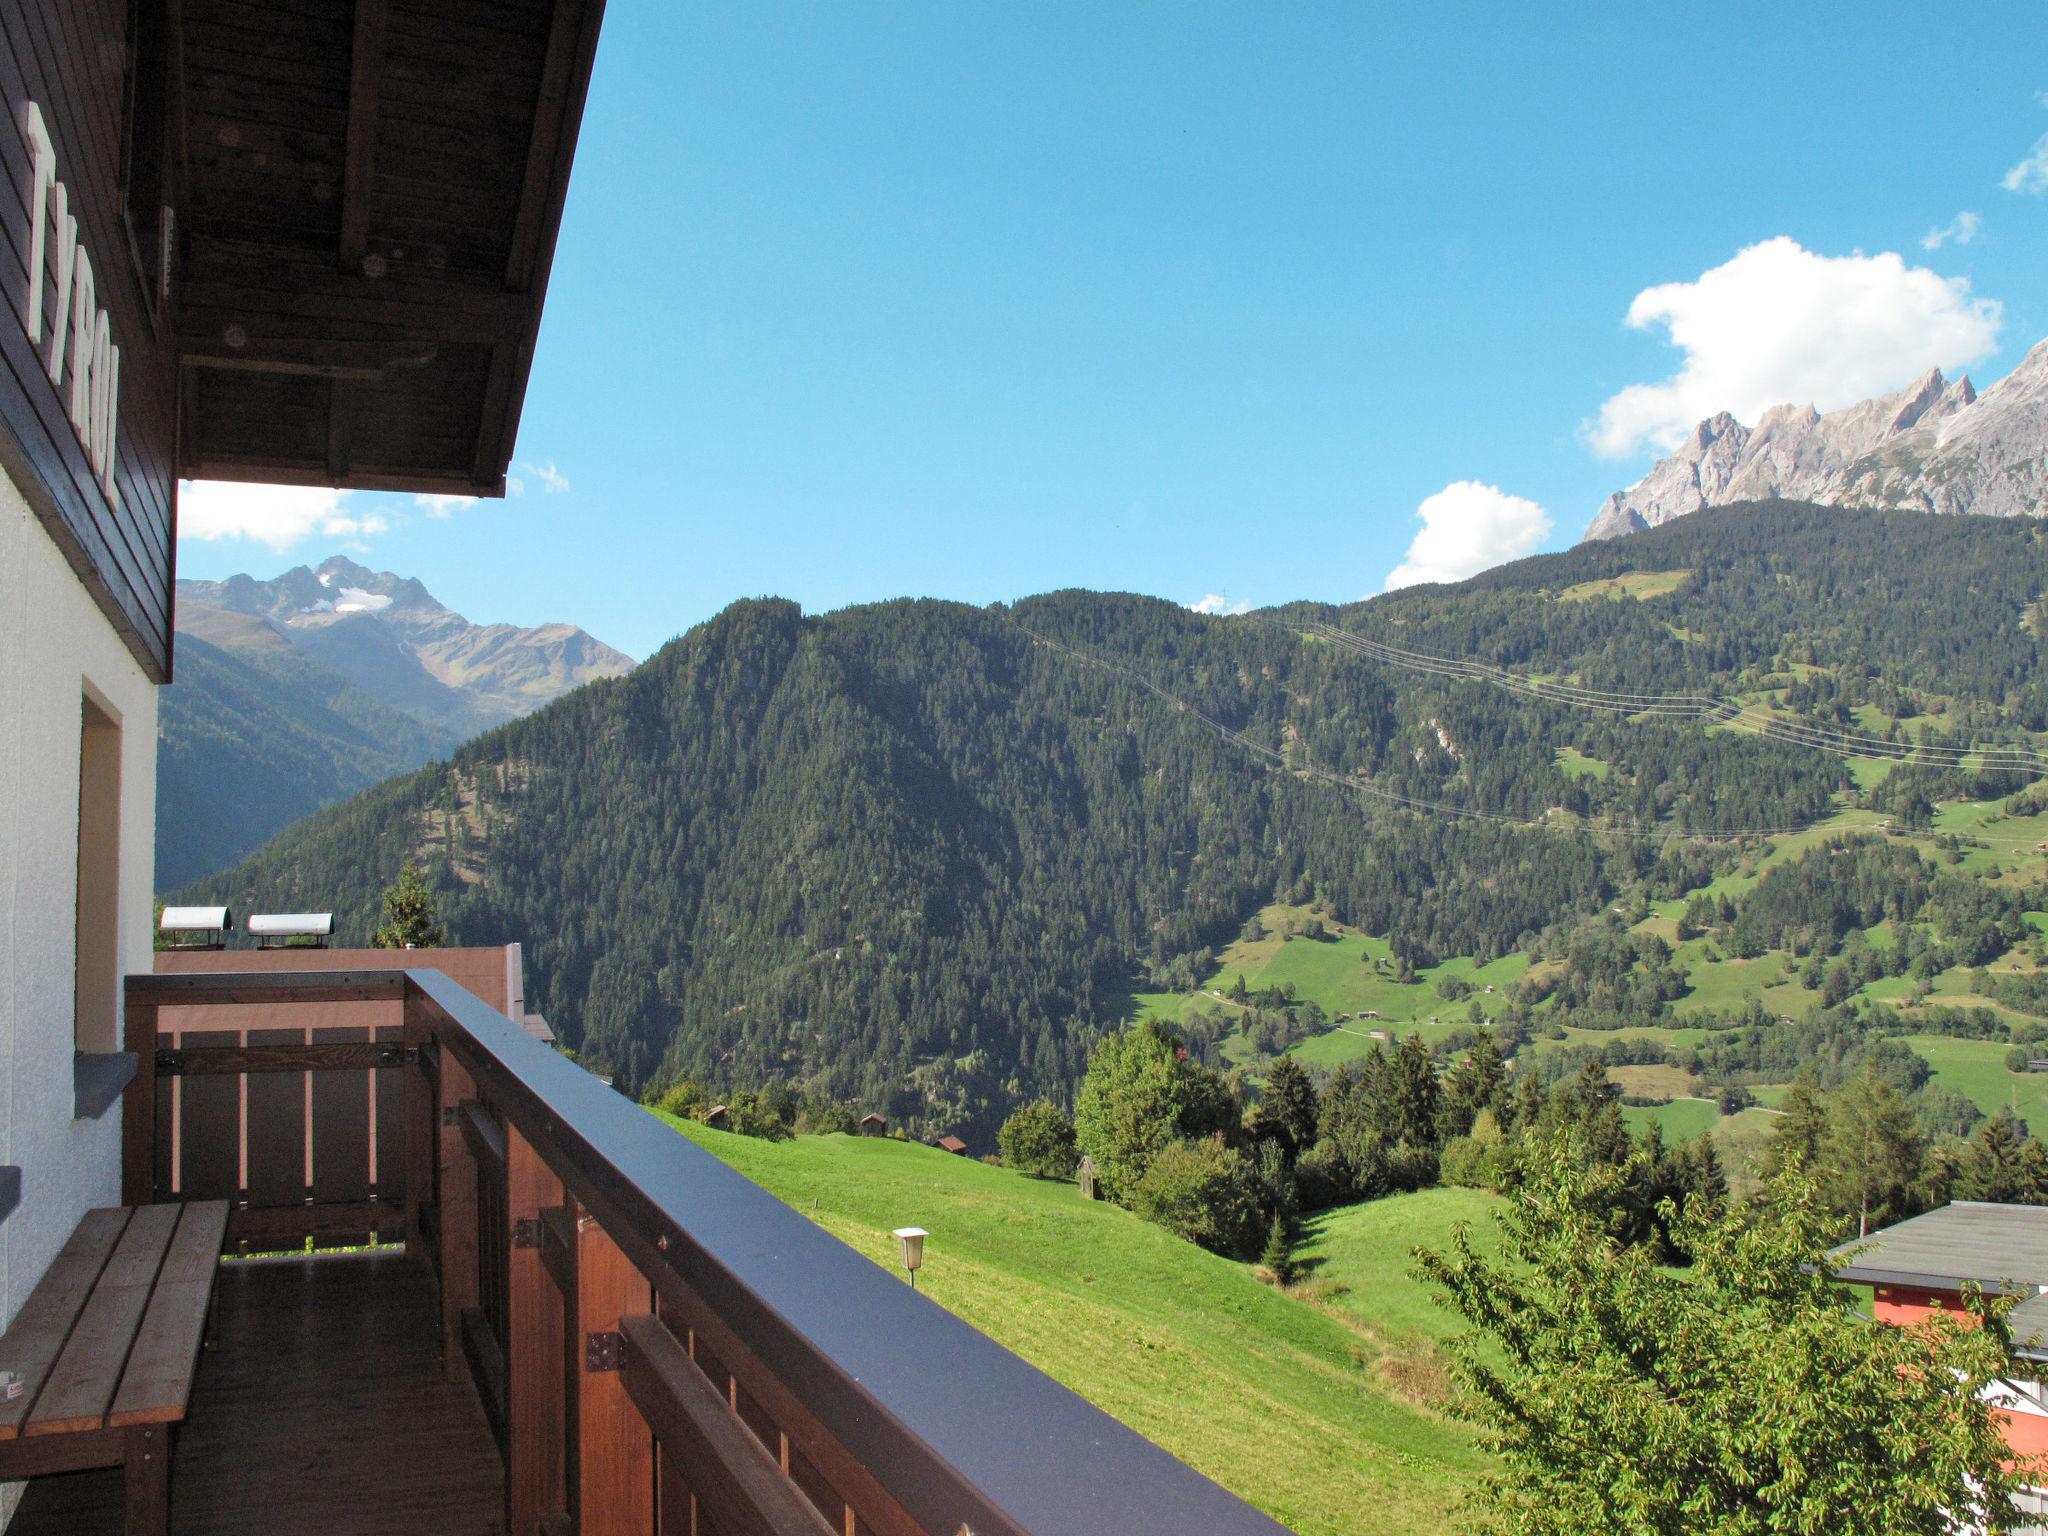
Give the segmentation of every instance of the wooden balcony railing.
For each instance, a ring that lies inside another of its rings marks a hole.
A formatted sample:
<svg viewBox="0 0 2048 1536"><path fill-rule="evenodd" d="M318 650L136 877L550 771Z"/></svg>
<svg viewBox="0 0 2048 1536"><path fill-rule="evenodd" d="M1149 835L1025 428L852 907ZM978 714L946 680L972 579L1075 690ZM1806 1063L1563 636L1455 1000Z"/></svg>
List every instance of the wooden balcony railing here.
<svg viewBox="0 0 2048 1536"><path fill-rule="evenodd" d="M572 1531L585 1536L1073 1536L1272 1536L1282 1528L889 1275L611 1090L436 970L134 976L127 981L127 1045L142 1061L124 1104L125 1200L231 1198L230 1239L254 1245L401 1236L438 1279L445 1371L473 1380L506 1462L507 1528L515 1536ZM289 1040L182 1037L160 1054L160 1009L341 1001L399 1003L402 1023L334 1042L294 1029Z"/></svg>

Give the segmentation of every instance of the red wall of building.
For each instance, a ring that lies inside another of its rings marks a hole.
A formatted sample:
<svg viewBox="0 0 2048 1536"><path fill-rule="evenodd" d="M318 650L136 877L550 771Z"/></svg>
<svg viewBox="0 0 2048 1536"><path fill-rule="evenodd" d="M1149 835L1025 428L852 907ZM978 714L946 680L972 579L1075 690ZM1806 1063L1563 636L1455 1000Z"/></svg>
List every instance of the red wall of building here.
<svg viewBox="0 0 2048 1536"><path fill-rule="evenodd" d="M1946 1313L1967 1321L1968 1317L1959 1292L1881 1285L1873 1287L1874 1313L1878 1321L1909 1327L1936 1313Z"/></svg>

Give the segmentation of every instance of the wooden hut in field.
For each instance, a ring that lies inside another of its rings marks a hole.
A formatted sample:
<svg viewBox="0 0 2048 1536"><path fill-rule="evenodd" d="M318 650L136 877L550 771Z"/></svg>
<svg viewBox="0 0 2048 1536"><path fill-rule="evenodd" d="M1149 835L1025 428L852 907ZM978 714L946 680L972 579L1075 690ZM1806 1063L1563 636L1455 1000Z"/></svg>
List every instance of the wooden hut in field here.
<svg viewBox="0 0 2048 1536"><path fill-rule="evenodd" d="M888 1128L886 1118L880 1114L871 1112L860 1119L858 1129L860 1135L866 1137L886 1137Z"/></svg>
<svg viewBox="0 0 2048 1536"><path fill-rule="evenodd" d="M952 1135L945 1135L936 1139L932 1144L939 1149L958 1156L966 1156L969 1147L962 1139Z"/></svg>
<svg viewBox="0 0 2048 1536"><path fill-rule="evenodd" d="M1076 1180L1083 1199L1098 1200L1103 1198L1097 1166L1091 1156L1083 1155L1076 1170Z"/></svg>

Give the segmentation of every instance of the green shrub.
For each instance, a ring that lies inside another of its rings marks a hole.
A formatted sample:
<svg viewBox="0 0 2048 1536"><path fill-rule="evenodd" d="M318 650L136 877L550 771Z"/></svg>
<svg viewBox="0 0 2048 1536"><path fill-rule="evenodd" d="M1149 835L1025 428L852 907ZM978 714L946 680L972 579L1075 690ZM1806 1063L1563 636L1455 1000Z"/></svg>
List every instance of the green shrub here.
<svg viewBox="0 0 2048 1536"><path fill-rule="evenodd" d="M1441 1183L1448 1186L1479 1188L1491 1187L1494 1181L1494 1170L1486 1148L1469 1136L1448 1138L1439 1151L1439 1175Z"/></svg>
<svg viewBox="0 0 2048 1536"><path fill-rule="evenodd" d="M1003 1123L997 1139L1003 1165L1037 1178L1064 1179L1071 1177L1078 1161L1075 1127L1070 1117L1050 1100L1040 1099L1019 1108Z"/></svg>
<svg viewBox="0 0 2048 1536"><path fill-rule="evenodd" d="M788 1140L792 1133L789 1123L775 1113L768 1099L752 1090L741 1089L735 1092L727 1101L727 1129L732 1132L774 1141Z"/></svg>
<svg viewBox="0 0 2048 1536"><path fill-rule="evenodd" d="M696 1081L686 1078L678 1082L661 1095L655 1105L664 1112L679 1118L693 1118L704 1105L704 1092Z"/></svg>
<svg viewBox="0 0 2048 1536"><path fill-rule="evenodd" d="M1259 1251L1266 1229L1254 1174L1245 1157L1213 1137L1197 1141L1179 1140L1158 1151L1131 1193L1131 1207L1138 1215L1212 1251L1232 1258L1250 1258Z"/></svg>

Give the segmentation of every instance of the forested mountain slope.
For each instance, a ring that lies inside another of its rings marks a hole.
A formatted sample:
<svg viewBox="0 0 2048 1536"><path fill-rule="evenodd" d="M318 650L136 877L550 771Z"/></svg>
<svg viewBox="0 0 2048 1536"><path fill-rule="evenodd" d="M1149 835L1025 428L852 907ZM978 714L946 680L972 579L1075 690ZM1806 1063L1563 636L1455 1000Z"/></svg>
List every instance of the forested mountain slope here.
<svg viewBox="0 0 2048 1536"><path fill-rule="evenodd" d="M1413 968L1525 949L1623 898L1667 903L1705 885L1742 853L1736 834L1790 834L1857 804L2012 790L2030 777L1929 751L1862 788L1850 762L1907 752L1887 740L1996 740L2023 752L2046 707L2036 637L2048 558L2038 525L1773 505L1703 512L1632 539L1525 561L1455 587L1416 588L1351 608L1299 607L1238 619L1206 618L1149 598L1067 592L982 611L943 602L888 603L812 618L777 600L736 604L621 679L599 682L296 827L194 892L267 907L335 907L344 934L368 928L377 891L408 854L427 859L454 940L525 942L533 1001L584 1055L635 1085L683 1071L718 1084L786 1077L929 1124L981 1127L1020 1094L1072 1091L1098 1029L1129 1014L1133 986L1189 989L1260 905L1313 897ZM1450 675L1408 653L1457 659L1468 675ZM1633 696L1685 694L1683 709Z"/></svg>
<svg viewBox="0 0 2048 1536"><path fill-rule="evenodd" d="M163 692L160 712L155 867L158 887L170 889L228 865L264 838L319 809L452 750L461 738L390 707L273 634L261 622L238 615L207 615L212 621L177 635L177 682ZM231 623L240 634L221 635Z"/></svg>

